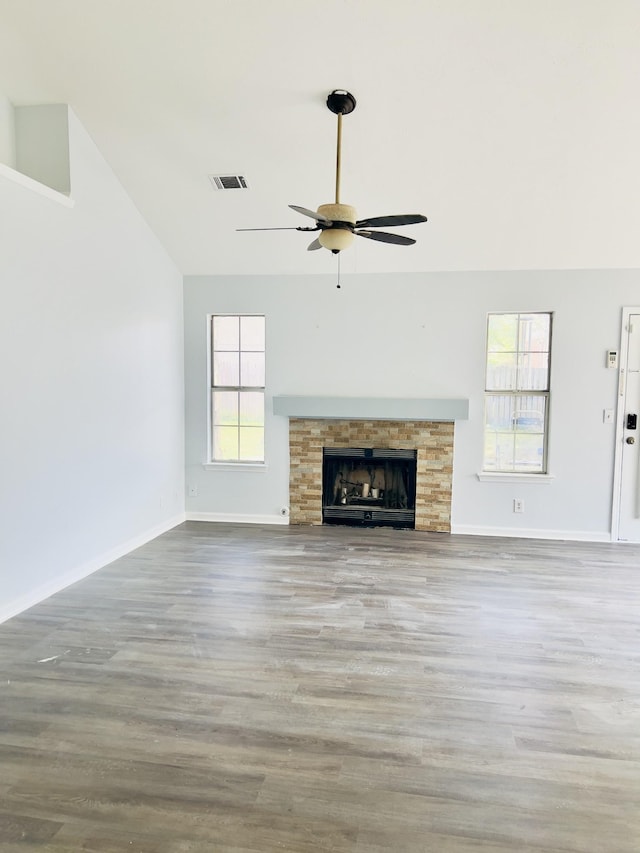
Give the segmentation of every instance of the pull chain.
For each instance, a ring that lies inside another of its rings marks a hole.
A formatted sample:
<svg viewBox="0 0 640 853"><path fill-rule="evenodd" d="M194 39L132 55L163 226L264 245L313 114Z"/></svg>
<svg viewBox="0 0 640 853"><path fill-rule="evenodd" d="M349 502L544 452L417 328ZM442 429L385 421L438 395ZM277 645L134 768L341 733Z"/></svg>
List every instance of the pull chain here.
<svg viewBox="0 0 640 853"><path fill-rule="evenodd" d="M339 252L338 251L337 258L338 269L337 274L337 286L336 284L337 289L341 289L341 253Z"/></svg>

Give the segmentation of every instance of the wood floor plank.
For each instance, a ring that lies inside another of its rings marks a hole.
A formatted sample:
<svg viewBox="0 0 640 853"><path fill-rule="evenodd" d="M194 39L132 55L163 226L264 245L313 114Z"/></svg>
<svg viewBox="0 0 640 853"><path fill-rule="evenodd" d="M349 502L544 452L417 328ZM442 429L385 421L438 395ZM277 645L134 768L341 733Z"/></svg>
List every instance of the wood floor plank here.
<svg viewBox="0 0 640 853"><path fill-rule="evenodd" d="M154 853L319 853L638 853L640 849L640 550L639 546L465 537L379 529L221 525L187 522L0 627L0 850L4 853L96 851Z"/></svg>

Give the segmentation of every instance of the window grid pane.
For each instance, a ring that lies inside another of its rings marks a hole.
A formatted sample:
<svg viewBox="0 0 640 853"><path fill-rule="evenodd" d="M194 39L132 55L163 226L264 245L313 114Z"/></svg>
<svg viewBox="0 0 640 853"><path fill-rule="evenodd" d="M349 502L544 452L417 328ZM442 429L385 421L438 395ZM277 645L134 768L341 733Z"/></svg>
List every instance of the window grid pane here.
<svg viewBox="0 0 640 853"><path fill-rule="evenodd" d="M238 422L240 426L264 427L264 396L262 392L252 392L241 391L239 397L239 418Z"/></svg>
<svg viewBox="0 0 640 853"><path fill-rule="evenodd" d="M240 379L239 384L243 387L264 387L265 381L265 356L264 352L243 352L240 353Z"/></svg>
<svg viewBox="0 0 640 853"><path fill-rule="evenodd" d="M213 341L214 351L237 351L240 349L239 322L240 318L237 316L215 316L213 319Z"/></svg>
<svg viewBox="0 0 640 853"><path fill-rule="evenodd" d="M510 314L491 314L488 318L488 352L515 352L517 349L518 331L518 315Z"/></svg>
<svg viewBox="0 0 640 853"><path fill-rule="evenodd" d="M212 317L211 330L211 452L213 460L227 462L264 461L265 317L252 315L217 315Z"/></svg>
<svg viewBox="0 0 640 853"><path fill-rule="evenodd" d="M516 386L518 390L548 390L548 353L544 352L530 352L526 353L520 353L518 357Z"/></svg>
<svg viewBox="0 0 640 853"><path fill-rule="evenodd" d="M264 429L255 427L240 427L239 432L240 459L251 461L257 461L264 459Z"/></svg>
<svg viewBox="0 0 640 853"><path fill-rule="evenodd" d="M238 387L240 378L239 352L214 351L213 358L213 385L219 387Z"/></svg>
<svg viewBox="0 0 640 853"><path fill-rule="evenodd" d="M218 461L239 461L239 444L238 427L234 426L213 426L213 458Z"/></svg>
<svg viewBox="0 0 640 853"><path fill-rule="evenodd" d="M517 366L517 356L515 352L495 352L488 354L487 361L487 367L486 390L516 390Z"/></svg>
<svg viewBox="0 0 640 853"><path fill-rule="evenodd" d="M237 391L215 391L212 396L212 423L216 426L237 426L239 423L239 396Z"/></svg>
<svg viewBox="0 0 640 853"><path fill-rule="evenodd" d="M542 352L548 351L548 347L550 336L550 314L531 314L527 315L519 315L519 351Z"/></svg>
<svg viewBox="0 0 640 853"><path fill-rule="evenodd" d="M246 352L251 351L264 352L265 348L265 326L263 317L253 316L244 316L240 318L240 349Z"/></svg>

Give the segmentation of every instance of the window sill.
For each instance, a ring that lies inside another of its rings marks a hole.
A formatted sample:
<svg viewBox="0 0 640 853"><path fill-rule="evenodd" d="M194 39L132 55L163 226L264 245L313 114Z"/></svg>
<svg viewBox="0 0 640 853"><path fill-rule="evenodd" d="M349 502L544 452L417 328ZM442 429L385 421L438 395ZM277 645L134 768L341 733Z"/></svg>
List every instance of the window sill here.
<svg viewBox="0 0 640 853"><path fill-rule="evenodd" d="M531 484L550 485L556 477L550 474L530 474L518 472L511 473L507 472L481 472L476 475L478 480L482 482L524 483Z"/></svg>
<svg viewBox="0 0 640 853"><path fill-rule="evenodd" d="M265 472L268 466L263 462L204 462L203 466L206 470L227 471L261 472Z"/></svg>

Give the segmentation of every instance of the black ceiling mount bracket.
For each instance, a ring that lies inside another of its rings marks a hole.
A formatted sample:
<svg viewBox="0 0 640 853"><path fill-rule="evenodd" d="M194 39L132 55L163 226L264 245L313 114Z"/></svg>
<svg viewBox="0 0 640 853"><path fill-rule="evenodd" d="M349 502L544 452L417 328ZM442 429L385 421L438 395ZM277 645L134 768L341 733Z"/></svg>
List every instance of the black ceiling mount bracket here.
<svg viewBox="0 0 640 853"><path fill-rule="evenodd" d="M334 90L329 95L326 102L329 110L338 115L346 115L352 113L356 106L356 100L352 94L345 90Z"/></svg>

